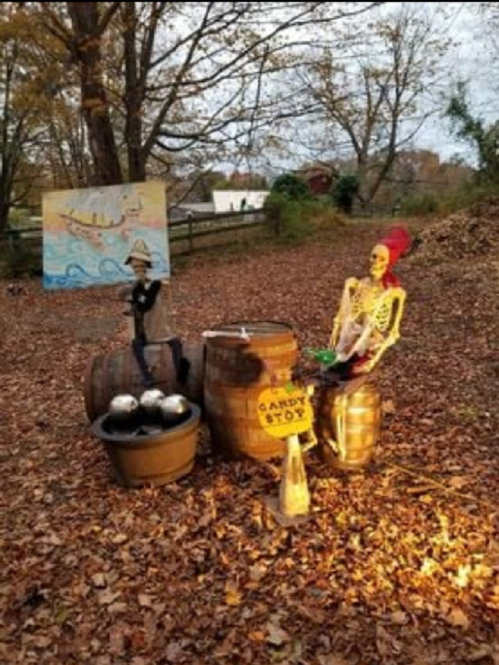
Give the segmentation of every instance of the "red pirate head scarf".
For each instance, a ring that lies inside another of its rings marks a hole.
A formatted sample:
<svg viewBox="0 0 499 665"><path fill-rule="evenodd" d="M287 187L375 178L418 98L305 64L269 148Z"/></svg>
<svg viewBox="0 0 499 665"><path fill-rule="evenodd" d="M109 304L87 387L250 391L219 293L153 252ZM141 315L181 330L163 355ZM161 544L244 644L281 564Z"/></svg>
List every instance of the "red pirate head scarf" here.
<svg viewBox="0 0 499 665"><path fill-rule="evenodd" d="M385 289L391 286L399 286L400 283L396 275L394 275L391 269L402 255L407 251L411 244L411 239L407 229L399 224L390 229L388 235L378 242L376 246L383 245L388 251L388 262L386 270L382 278L382 283Z"/></svg>

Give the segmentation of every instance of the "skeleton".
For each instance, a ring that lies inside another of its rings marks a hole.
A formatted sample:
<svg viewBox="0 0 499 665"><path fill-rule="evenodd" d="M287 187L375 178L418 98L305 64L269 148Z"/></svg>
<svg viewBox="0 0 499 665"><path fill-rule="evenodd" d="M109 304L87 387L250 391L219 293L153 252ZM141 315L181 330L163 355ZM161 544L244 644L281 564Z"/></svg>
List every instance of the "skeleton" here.
<svg viewBox="0 0 499 665"><path fill-rule="evenodd" d="M389 234L373 248L370 258L370 276L361 279L349 278L345 283L337 315L334 320L329 342L329 347L335 360L332 367L337 366L341 376L349 380L338 379L334 395L333 421L330 427L323 427L321 438L334 452L340 462L344 462L346 458L346 428L350 397L365 383L371 379L370 374L379 362L384 352L400 338L399 330L407 293L401 288L397 279L390 270L398 258L410 245L409 233L402 227L393 227Z"/></svg>
<svg viewBox="0 0 499 665"><path fill-rule="evenodd" d="M385 245L379 244L374 247L370 259L370 277L359 279L350 277L345 283L338 313L335 318L329 343L329 347L334 349L340 362L346 362L355 354L363 361L353 369L353 374L362 374L370 372L376 366L384 352L400 338L399 328L406 296L405 291L399 286L385 286L382 280L389 267L389 251Z"/></svg>

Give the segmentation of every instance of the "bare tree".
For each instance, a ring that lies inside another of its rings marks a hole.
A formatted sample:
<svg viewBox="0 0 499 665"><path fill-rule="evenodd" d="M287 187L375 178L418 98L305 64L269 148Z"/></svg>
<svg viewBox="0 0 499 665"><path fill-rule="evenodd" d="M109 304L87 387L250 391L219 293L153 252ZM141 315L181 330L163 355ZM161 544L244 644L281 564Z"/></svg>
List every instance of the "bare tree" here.
<svg viewBox="0 0 499 665"><path fill-rule="evenodd" d="M52 187L68 189L87 186L91 185L93 178L89 155L86 143L86 127L78 110L79 106L68 91L61 87L54 96L52 103L46 117L47 139L41 146L41 156L47 164L47 180L52 181Z"/></svg>
<svg viewBox="0 0 499 665"><path fill-rule="evenodd" d="M105 83L105 76L101 43L102 37L120 6L120 2L108 3L101 13L99 6L107 3L85 2L66 2L67 15L58 15L48 3L44 3L41 9L46 18L46 25L54 37L61 41L79 67L81 91L81 110L87 126L96 184L108 185L122 183L122 175L109 108Z"/></svg>
<svg viewBox="0 0 499 665"><path fill-rule="evenodd" d="M312 116L322 123L325 133L354 155L355 171L360 184L359 197L364 206L369 205L389 173L401 147L412 141L427 119L439 107L430 103L428 93L438 77L437 64L449 43L436 29L431 17L421 14L417 7L403 7L396 11L392 8L385 12L381 9L380 16L354 35L351 31L345 40L344 52L325 48L321 57L301 74L302 90ZM328 142L326 138L323 142L323 155Z"/></svg>
<svg viewBox="0 0 499 665"><path fill-rule="evenodd" d="M250 148L255 133L272 120L287 115L282 111L276 113L272 77L289 66L289 56L297 45L312 42L309 31L367 11L381 3L341 3L295 2L284 7L277 3L206 2L202 3L136 2L95 2L55 3L44 2L40 7L47 29L64 45L78 66L81 79L81 105L87 128L96 177L100 184L110 184L126 178L131 181L144 180L151 159L169 169L174 155L202 148L214 154L230 143L235 146L244 138L246 148ZM123 146L126 152L127 172L124 176L119 157Z"/></svg>

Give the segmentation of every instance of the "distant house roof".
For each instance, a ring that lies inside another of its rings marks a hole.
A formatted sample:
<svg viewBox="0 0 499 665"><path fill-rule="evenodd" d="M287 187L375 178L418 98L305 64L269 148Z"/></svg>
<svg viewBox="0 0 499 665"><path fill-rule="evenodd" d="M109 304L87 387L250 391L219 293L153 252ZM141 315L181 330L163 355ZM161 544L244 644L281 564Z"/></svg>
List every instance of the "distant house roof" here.
<svg viewBox="0 0 499 665"><path fill-rule="evenodd" d="M225 212L258 209L262 208L265 200L270 192L266 190L213 190L213 201L216 214Z"/></svg>
<svg viewBox="0 0 499 665"><path fill-rule="evenodd" d="M293 172L307 182L310 192L317 195L326 194L330 191L333 181L338 176L338 171L334 166L326 164L311 164Z"/></svg>
<svg viewBox="0 0 499 665"><path fill-rule="evenodd" d="M319 163L315 163L306 165L301 168L294 171L294 173L300 176L305 178L315 176L321 174L326 174L332 176L337 175L338 171L337 167L332 164Z"/></svg>

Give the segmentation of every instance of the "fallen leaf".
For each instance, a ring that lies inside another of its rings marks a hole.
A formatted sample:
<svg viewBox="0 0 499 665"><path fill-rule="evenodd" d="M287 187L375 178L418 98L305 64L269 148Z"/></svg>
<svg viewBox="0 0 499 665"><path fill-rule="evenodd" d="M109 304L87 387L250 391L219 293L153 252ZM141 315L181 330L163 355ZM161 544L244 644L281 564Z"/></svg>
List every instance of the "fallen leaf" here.
<svg viewBox="0 0 499 665"><path fill-rule="evenodd" d="M107 588L106 590L98 594L98 601L100 605L110 605L120 596L120 592L113 592Z"/></svg>
<svg viewBox="0 0 499 665"><path fill-rule="evenodd" d="M390 616L390 618L391 622L397 625L403 625L407 623L408 619L408 615L404 612L400 610L393 612Z"/></svg>
<svg viewBox="0 0 499 665"><path fill-rule="evenodd" d="M111 627L109 634L109 650L111 654L117 656L122 654L125 650L125 635L124 624L120 623L115 625Z"/></svg>
<svg viewBox="0 0 499 665"><path fill-rule="evenodd" d="M481 660L491 655L492 653L492 647L487 644L482 644L474 647L468 654L469 662L473 662Z"/></svg>
<svg viewBox="0 0 499 665"><path fill-rule="evenodd" d="M352 665L352 661L345 658L340 655L332 654L328 655L318 655L318 661L319 665Z"/></svg>
<svg viewBox="0 0 499 665"><path fill-rule="evenodd" d="M114 544L122 544L128 541L128 537L127 534L123 533L119 533L115 535L111 538L111 542Z"/></svg>
<svg viewBox="0 0 499 665"><path fill-rule="evenodd" d="M94 587L97 588L105 588L107 585L106 576L102 573L97 573L93 575L91 579Z"/></svg>
<svg viewBox="0 0 499 665"><path fill-rule="evenodd" d="M289 634L278 625L277 624L269 623L266 628L267 634L266 641L271 644L276 646L280 646L285 642L289 641Z"/></svg>
<svg viewBox="0 0 499 665"><path fill-rule="evenodd" d="M154 598L151 596L147 594L139 594L138 597L138 601L140 606L143 607L152 607L153 605Z"/></svg>
<svg viewBox="0 0 499 665"><path fill-rule="evenodd" d="M143 649L145 645L145 636L143 632L135 630L128 637L130 648L136 651Z"/></svg>
<svg viewBox="0 0 499 665"><path fill-rule="evenodd" d="M59 546L62 545L62 541L60 537L56 534L55 533L51 533L46 536L42 538L42 542L51 545L55 546Z"/></svg>
<svg viewBox="0 0 499 665"><path fill-rule="evenodd" d="M263 565L259 564L255 564L249 568L249 576L251 581L259 581L265 575L267 571L267 567Z"/></svg>
<svg viewBox="0 0 499 665"><path fill-rule="evenodd" d="M231 583L227 583L225 587L225 600L226 604L232 606L239 605L242 600L242 595L238 587Z"/></svg>
<svg viewBox="0 0 499 665"><path fill-rule="evenodd" d="M123 614L127 612L128 608L128 607L127 603L123 602L112 602L109 606L108 604L107 610L109 614Z"/></svg>
<svg viewBox="0 0 499 665"><path fill-rule="evenodd" d="M183 643L178 641L173 641L168 644L166 649L165 654L167 661L174 663L179 661L183 657L184 653L183 647Z"/></svg>
<svg viewBox="0 0 499 665"><path fill-rule="evenodd" d="M449 487L456 489L460 489L465 486L469 484L469 479L465 476L454 476L448 483Z"/></svg>
<svg viewBox="0 0 499 665"><path fill-rule="evenodd" d="M460 608L454 607L447 616L447 620L452 626L467 629L470 624L468 617Z"/></svg>
<svg viewBox="0 0 499 665"><path fill-rule="evenodd" d="M396 411L395 405L393 400L383 400L381 405L382 409L382 412L387 415L391 415L395 413Z"/></svg>

